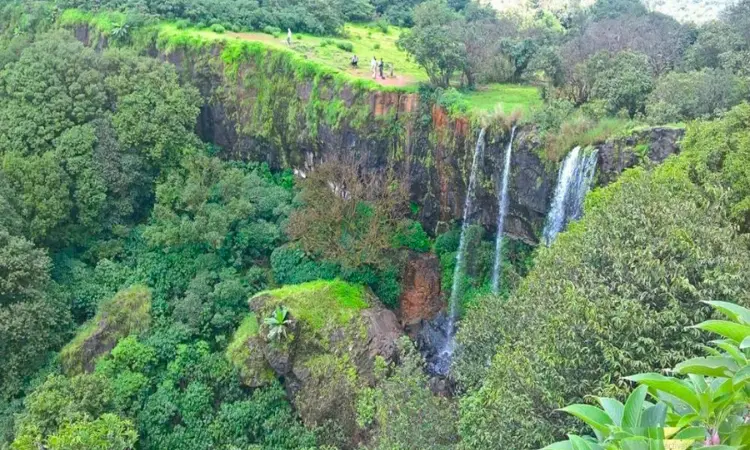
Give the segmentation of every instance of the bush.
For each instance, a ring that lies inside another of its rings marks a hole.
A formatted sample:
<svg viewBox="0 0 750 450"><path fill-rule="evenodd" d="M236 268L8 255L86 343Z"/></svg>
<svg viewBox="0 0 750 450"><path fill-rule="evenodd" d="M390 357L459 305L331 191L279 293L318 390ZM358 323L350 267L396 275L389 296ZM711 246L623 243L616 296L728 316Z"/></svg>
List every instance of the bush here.
<svg viewBox="0 0 750 450"><path fill-rule="evenodd" d="M385 34L389 34L390 28L389 23L385 20L383 19L379 19L375 24L378 30Z"/></svg>
<svg viewBox="0 0 750 450"><path fill-rule="evenodd" d="M582 400L589 395L623 397L630 387L624 376L668 367L702 352L702 338L696 330L685 331L685 327L709 318L711 311L699 302L706 300L722 300L750 304L750 281L746 276L750 263L746 237L737 235L724 206L706 198L674 160L652 173L638 169L625 174L618 182L589 196L584 218L558 237L552 248L540 250L535 268L506 304L497 304L490 315L486 307L470 311L458 335L459 347L455 368L460 384L471 392L461 401L461 433L464 445L470 448L538 448L577 428L575 424L554 410Z"/></svg>
<svg viewBox="0 0 750 450"><path fill-rule="evenodd" d="M344 51L349 52L353 52L354 48L353 44L351 42L343 41L337 41L335 45L336 45L336 47Z"/></svg>
<svg viewBox="0 0 750 450"><path fill-rule="evenodd" d="M264 27L262 31L267 34L271 35L277 38L281 35L282 31L281 29L275 26L274 26L269 25Z"/></svg>
<svg viewBox="0 0 750 450"><path fill-rule="evenodd" d="M226 28L223 25L219 24L213 24L210 29L214 32L220 34L222 34L226 32Z"/></svg>
<svg viewBox="0 0 750 450"><path fill-rule="evenodd" d="M179 20L176 22L175 23L175 27L180 30L188 28L190 26L190 22L187 20L182 19L184 20Z"/></svg>
<svg viewBox="0 0 750 450"><path fill-rule="evenodd" d="M398 248L404 248L420 252L429 252L431 245L430 238L424 230L420 222L411 220L405 220L400 222L394 236L394 245Z"/></svg>

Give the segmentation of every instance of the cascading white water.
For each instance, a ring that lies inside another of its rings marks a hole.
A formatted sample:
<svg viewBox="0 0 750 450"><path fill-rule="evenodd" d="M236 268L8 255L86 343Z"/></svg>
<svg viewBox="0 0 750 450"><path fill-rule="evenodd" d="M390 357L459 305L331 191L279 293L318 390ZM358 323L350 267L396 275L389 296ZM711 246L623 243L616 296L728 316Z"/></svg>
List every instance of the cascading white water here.
<svg viewBox="0 0 750 450"><path fill-rule="evenodd" d="M554 198L543 233L543 237L547 246L551 245L558 233L562 231L567 223L571 220L576 220L581 217L583 210L583 202L592 182L596 167L597 157L597 152L582 153L580 147L576 147L567 155L559 172Z"/></svg>
<svg viewBox="0 0 750 450"><path fill-rule="evenodd" d="M471 170L464 203L463 218L458 251L456 257L456 264L454 270L452 287L449 302L449 313L444 328L445 339L434 361L430 363L432 372L442 375L448 375L454 350L455 323L459 313L460 293L461 280L464 270L467 242L466 235L472 213L475 187L479 162L484 153L485 143L485 131L484 127L480 132L476 145L473 157Z"/></svg>
<svg viewBox="0 0 750 450"><path fill-rule="evenodd" d="M450 317L451 321L455 320L458 314L458 310L460 281L464 268L466 248L467 244L466 239L466 232L469 226L469 221L472 211L474 193L476 182L478 162L484 152L485 144L485 129L482 127L477 141L473 157L470 175L464 206L462 227L459 242L459 246L456 258L456 264L454 270L450 301Z"/></svg>
<svg viewBox="0 0 750 450"><path fill-rule="evenodd" d="M568 215L567 221L580 219L583 214L583 206L585 198L592 184L595 173L598 156L598 151L595 150L586 154L582 154L579 158L579 162L577 166L576 177L574 187L569 196Z"/></svg>
<svg viewBox="0 0 750 450"><path fill-rule="evenodd" d="M498 200L499 208L498 215L494 265L492 283L492 291L495 295L499 293L501 273L502 269L502 248L504 227L505 217L507 213L508 205L507 191L508 189L511 161L512 147L516 127L514 126L511 131L510 140L506 149L504 166L500 188L498 195Z"/></svg>

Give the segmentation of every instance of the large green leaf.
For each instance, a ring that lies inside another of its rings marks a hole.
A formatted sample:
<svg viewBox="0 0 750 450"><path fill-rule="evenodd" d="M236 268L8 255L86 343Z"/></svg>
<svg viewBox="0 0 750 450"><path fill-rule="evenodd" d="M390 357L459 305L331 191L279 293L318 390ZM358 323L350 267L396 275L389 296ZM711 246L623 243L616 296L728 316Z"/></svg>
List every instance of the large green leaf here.
<svg viewBox="0 0 750 450"><path fill-rule="evenodd" d="M607 414L602 410L594 406L582 404L574 404L561 409L561 410L570 414L578 418L586 423L596 432L606 437L610 433L609 426L614 424L613 422Z"/></svg>
<svg viewBox="0 0 750 450"><path fill-rule="evenodd" d="M744 366L738 371L737 371L732 379L734 388L737 388L748 383L750 380L750 366Z"/></svg>
<svg viewBox="0 0 750 450"><path fill-rule="evenodd" d="M750 348L750 336L748 337L747 337L741 341L739 347L742 350L746 350L744 349Z"/></svg>
<svg viewBox="0 0 750 450"><path fill-rule="evenodd" d="M689 386L677 379L668 377L655 373L645 373L626 377L625 378L631 381L648 386L655 389L663 391L683 401L696 411L700 411L700 402L697 393Z"/></svg>
<svg viewBox="0 0 750 450"><path fill-rule="evenodd" d="M542 450L573 450L573 446L571 442L568 440L564 441L560 441L549 445L543 448Z"/></svg>
<svg viewBox="0 0 750 450"><path fill-rule="evenodd" d="M712 306L724 314L731 320L749 325L750 325L750 310L736 304L720 301L706 301L705 303Z"/></svg>
<svg viewBox="0 0 750 450"><path fill-rule="evenodd" d="M674 436L672 439L679 440L693 440L697 441L705 439L706 433L706 429L703 427L694 426L692 427L688 427L683 429L676 434Z"/></svg>
<svg viewBox="0 0 750 450"><path fill-rule="evenodd" d="M666 403L660 402L655 405L649 407L644 410L640 423L640 427L653 428L660 428L664 427L666 422L667 408Z"/></svg>
<svg viewBox="0 0 750 450"><path fill-rule="evenodd" d="M595 443L587 440L579 436L571 434L569 437L573 450L598 450L602 448Z"/></svg>
<svg viewBox="0 0 750 450"><path fill-rule="evenodd" d="M718 340L711 342L718 347L723 350L737 362L741 366L747 364L747 359L743 352L730 340ZM743 342L748 341L747 337Z"/></svg>
<svg viewBox="0 0 750 450"><path fill-rule="evenodd" d="M648 391L648 386L642 385L637 388L631 393L626 402L624 408L622 423L622 428L628 428L641 427L640 422L643 411L643 403Z"/></svg>
<svg viewBox="0 0 750 450"><path fill-rule="evenodd" d="M610 398L601 397L597 397L598 401L606 413L617 427L622 426L622 419L624 411L624 405L616 399Z"/></svg>
<svg viewBox="0 0 750 450"><path fill-rule="evenodd" d="M707 357L702 357L692 358L677 365L673 371L684 374L694 374L712 377L731 377L739 368L738 364L733 358L725 356L711 356Z"/></svg>
<svg viewBox="0 0 750 450"><path fill-rule="evenodd" d="M744 342L742 341L750 335L750 326L729 321L715 320L708 320L692 327L718 334L739 343Z"/></svg>

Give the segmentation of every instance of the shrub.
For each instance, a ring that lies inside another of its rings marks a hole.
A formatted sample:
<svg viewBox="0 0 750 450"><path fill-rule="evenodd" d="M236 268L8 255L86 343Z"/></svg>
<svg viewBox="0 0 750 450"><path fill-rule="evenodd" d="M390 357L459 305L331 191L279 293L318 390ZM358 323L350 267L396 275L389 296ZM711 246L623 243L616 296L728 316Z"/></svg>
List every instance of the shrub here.
<svg viewBox="0 0 750 450"><path fill-rule="evenodd" d="M379 50L381 47L380 43L375 43L372 48L374 50Z"/></svg>
<svg viewBox="0 0 750 450"><path fill-rule="evenodd" d="M750 305L750 282L745 275L750 268L750 255L745 237L738 236L723 204L711 203L674 161L651 173L639 169L629 172L616 183L593 193L588 199L586 216L559 237L551 248L540 250L535 267L514 296L487 315L484 308L470 311L465 321L475 325L459 329L456 374L462 386L471 392L462 401L461 433L465 446L473 448L537 448L577 428L569 419L554 413L555 409L583 400L586 395L606 395L621 398L628 390L627 375L671 366L702 351L700 335L696 330L683 331L686 326L709 318L711 311L699 302L705 300L728 300Z"/></svg>
<svg viewBox="0 0 750 450"><path fill-rule="evenodd" d="M380 31L385 34L389 34L390 28L389 23L385 20L383 19L379 19L375 24L375 25L378 29Z"/></svg>
<svg viewBox="0 0 750 450"><path fill-rule="evenodd" d="M187 20L186 20L182 19L184 20L179 20L176 22L175 23L175 27L180 30L182 30L187 28L190 26L190 22Z"/></svg>
<svg viewBox="0 0 750 450"><path fill-rule="evenodd" d="M398 248L404 248L420 252L429 252L431 245L430 238L424 230L420 222L412 220L405 220L400 222L394 236L394 245Z"/></svg>
<svg viewBox="0 0 750 450"><path fill-rule="evenodd" d="M267 34L271 35L277 38L281 35L282 31L281 29L275 26L274 26L269 25L264 27L262 31Z"/></svg>
<svg viewBox="0 0 750 450"><path fill-rule="evenodd" d="M219 24L213 24L210 29L214 32L220 34L222 34L226 32L226 28L223 25Z"/></svg>
<svg viewBox="0 0 750 450"><path fill-rule="evenodd" d="M353 52L354 48L353 44L351 42L345 41L337 41L335 45L336 45L336 47L344 51L349 52Z"/></svg>

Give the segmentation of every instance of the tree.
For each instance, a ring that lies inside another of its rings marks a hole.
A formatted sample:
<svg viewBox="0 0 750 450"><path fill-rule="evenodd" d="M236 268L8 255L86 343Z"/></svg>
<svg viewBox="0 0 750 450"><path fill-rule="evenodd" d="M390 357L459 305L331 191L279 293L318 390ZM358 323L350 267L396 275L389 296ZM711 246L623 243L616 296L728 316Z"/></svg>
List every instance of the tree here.
<svg viewBox="0 0 750 450"><path fill-rule="evenodd" d="M597 0L591 7L589 13L594 20L600 20L609 18L613 18L621 16L641 16L647 14L648 11L643 3L639 0Z"/></svg>
<svg viewBox="0 0 750 450"><path fill-rule="evenodd" d="M258 172L250 167L225 163L216 158L198 155L185 160L183 170L173 172L157 188L157 202L154 208L152 224L144 231L152 245L177 247L182 246L194 246L205 251L217 252L226 261L240 267L267 256L283 239L279 223L286 218L292 197L289 191L262 178Z"/></svg>
<svg viewBox="0 0 750 450"><path fill-rule="evenodd" d="M430 391L428 378L424 372L424 361L412 342L406 337L398 341L400 365L389 368L392 372L386 376L386 367L379 367L381 378L375 388L366 388L364 393L360 395L358 407L358 422L360 426L365 426L375 429L372 448L378 450L395 449L432 449L445 450L455 448L458 438L456 431L457 412L454 405L448 399L434 394Z"/></svg>
<svg viewBox="0 0 750 450"><path fill-rule="evenodd" d="M67 307L53 293L49 274L50 262L45 251L35 248L33 244L23 238L10 235L7 231L0 229L0 398L6 399L18 393L24 382L48 357L48 352L61 345L66 336L70 326L70 317Z"/></svg>
<svg viewBox="0 0 750 450"><path fill-rule="evenodd" d="M624 110L631 117L636 114L644 111L646 99L653 86L653 82L645 55L628 52L621 52L614 55L603 53L595 55L587 62L588 72L594 74L590 97L604 102L607 111L612 115Z"/></svg>
<svg viewBox="0 0 750 450"><path fill-rule="evenodd" d="M357 269L367 266L383 269L393 264L393 238L399 222L406 213L406 196L405 185L394 178L394 174L387 171L378 172L372 169L365 170L360 163L344 159L340 161L332 160L318 167L302 184L300 195L302 206L291 213L287 230L291 238L300 244L307 254L326 260L339 263L346 269Z"/></svg>
<svg viewBox="0 0 750 450"><path fill-rule="evenodd" d="M408 53L425 69L433 84L443 87L448 87L455 72L464 69L466 54L460 35L463 26L461 16L450 8L445 0L431 0L417 6L414 11L414 27L399 38L398 45Z"/></svg>

